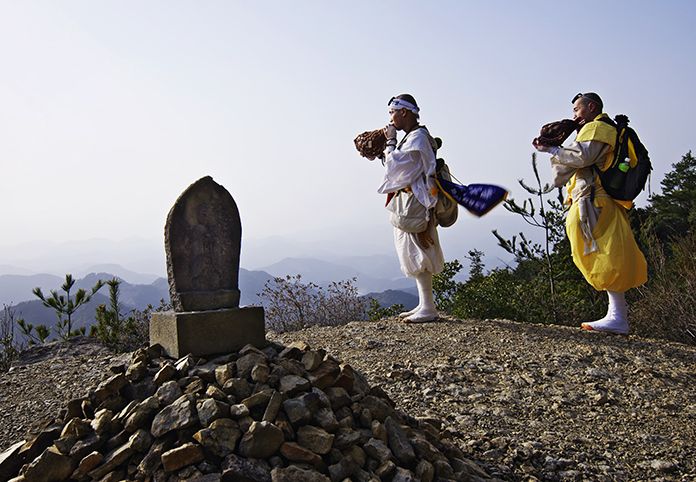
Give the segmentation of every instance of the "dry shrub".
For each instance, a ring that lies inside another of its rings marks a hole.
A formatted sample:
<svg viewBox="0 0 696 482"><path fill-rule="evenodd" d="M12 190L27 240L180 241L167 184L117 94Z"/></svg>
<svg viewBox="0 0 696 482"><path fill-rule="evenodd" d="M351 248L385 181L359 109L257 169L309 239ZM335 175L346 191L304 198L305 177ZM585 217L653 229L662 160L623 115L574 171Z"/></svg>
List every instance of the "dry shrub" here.
<svg viewBox="0 0 696 482"><path fill-rule="evenodd" d="M9 306L3 304L3 309L0 315L0 373L7 371L10 367L13 361L24 347L24 343L19 343L15 335L15 323L21 320L21 313L19 318L15 320L16 313L11 304Z"/></svg>
<svg viewBox="0 0 696 482"><path fill-rule="evenodd" d="M670 255L666 254L664 248L657 242L655 236L649 239L648 261L650 265L650 278L647 284L637 290L638 297L632 305L632 311L630 318L633 331L638 335L669 340L693 345L696 344L696 240L693 235L675 239L670 246Z"/></svg>
<svg viewBox="0 0 696 482"><path fill-rule="evenodd" d="M301 276L297 275L284 278L277 277L267 282L261 294L256 295L265 300L263 304L267 327L278 332L292 331L311 326L336 326L352 321L365 320L365 303L358 295L358 291L354 284L355 279L337 282L332 282L326 290L313 283L301 284Z"/></svg>

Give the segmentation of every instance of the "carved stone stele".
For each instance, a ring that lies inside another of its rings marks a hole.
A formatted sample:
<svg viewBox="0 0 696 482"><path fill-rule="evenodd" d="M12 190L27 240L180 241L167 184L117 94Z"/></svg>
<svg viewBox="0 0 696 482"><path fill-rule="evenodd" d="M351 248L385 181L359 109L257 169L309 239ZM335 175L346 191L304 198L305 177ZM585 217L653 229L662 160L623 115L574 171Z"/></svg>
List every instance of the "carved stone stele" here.
<svg viewBox="0 0 696 482"><path fill-rule="evenodd" d="M168 214L165 229L165 246L169 287L172 306L175 311L200 311L239 307L239 294L238 283L241 241L241 224L237 205L229 192L207 175L195 182L182 193Z"/></svg>
<svg viewBox="0 0 696 482"><path fill-rule="evenodd" d="M150 320L150 344L160 344L169 356L179 358L189 353L197 356L230 353L250 344L260 348L266 345L264 311L262 306L239 307L240 294L238 284L241 242L241 222L236 204L227 190L207 176L195 182L182 193L168 214L165 229L165 246L172 311L152 313Z"/></svg>

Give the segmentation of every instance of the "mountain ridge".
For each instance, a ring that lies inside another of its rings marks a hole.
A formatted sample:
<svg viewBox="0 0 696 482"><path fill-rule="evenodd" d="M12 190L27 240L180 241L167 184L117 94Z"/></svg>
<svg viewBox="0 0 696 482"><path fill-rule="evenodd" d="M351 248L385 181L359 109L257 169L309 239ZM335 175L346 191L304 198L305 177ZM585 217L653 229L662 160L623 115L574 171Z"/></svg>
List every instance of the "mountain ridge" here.
<svg viewBox="0 0 696 482"><path fill-rule="evenodd" d="M35 326L43 324L50 328L55 326L58 318L54 310L46 307L30 290L39 286L47 297L53 289L62 295L61 286L66 279L50 274L37 275L0 275L0 297L7 296L7 289L28 290L23 300L19 302L0 300L5 305L15 312L15 319L23 318L27 324ZM89 293L99 280L106 281L115 278L120 279L119 292L119 300L122 306L121 313L127 317L133 310L143 311L149 304L155 309L169 302L169 285L165 278L160 277L148 284L130 283L121 277L109 272L92 272L80 278L76 278L75 284L70 294L72 298L78 289L84 289ZM239 278L240 306L251 305L262 305L264 300L259 297L268 281L272 280L277 276L262 270L248 270L240 268ZM386 288L378 292L360 293L364 298L376 298L382 307L388 307L395 303L402 303L406 309L414 308L418 301L415 286L404 286L403 289ZM72 328L77 329L95 324L95 310L98 305L109 303L109 289L106 285L93 295L92 300L75 311L72 316ZM293 265L301 270L314 264L325 268L332 264L315 260L300 259L296 260L288 259L288 266ZM305 278L300 272L290 276L302 275L301 283L311 282L312 272ZM328 285L315 282L324 288ZM335 281L342 281L347 278L340 278Z"/></svg>

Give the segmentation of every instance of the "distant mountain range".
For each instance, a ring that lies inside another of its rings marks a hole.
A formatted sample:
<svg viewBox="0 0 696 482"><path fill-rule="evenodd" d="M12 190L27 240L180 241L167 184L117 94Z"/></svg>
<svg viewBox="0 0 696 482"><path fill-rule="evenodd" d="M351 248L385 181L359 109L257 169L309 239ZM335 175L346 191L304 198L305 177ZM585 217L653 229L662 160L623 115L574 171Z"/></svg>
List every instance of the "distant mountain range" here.
<svg viewBox="0 0 696 482"><path fill-rule="evenodd" d="M41 301L32 294L31 290L36 286L41 287L45 296L49 296L51 290L56 289L60 295L64 293L59 289L65 280L52 275L33 275L29 276L11 275L2 275L0 279L0 292L4 298L9 286L23 293L29 292L30 299L11 305L16 314L16 318L24 318L26 322L35 325L44 324L50 327L57 323L57 315L52 309L44 307ZM119 299L122 305L122 314L126 315L133 309L142 310L151 305L156 308L160 306L162 301L169 303L169 289L167 279L159 278L149 284L131 284L118 277L122 281L119 287ZM241 294L240 305L261 304L261 300L255 294L262 292L264 284L273 277L267 273L259 271L249 271L241 269L239 283ZM75 311L72 319L74 328L87 327L95 323L95 310L98 304L108 304L109 288L105 286L93 296L92 300ZM99 279L106 281L114 278L114 274L102 272L90 274L77 280L71 292L71 297L80 288L90 291ZM36 284L36 282L46 282L43 284ZM11 303L3 301L7 306ZM24 293L23 298L28 298Z"/></svg>
<svg viewBox="0 0 696 482"><path fill-rule="evenodd" d="M301 282L310 282L326 288L331 282L356 279L355 284L361 294L391 290L408 290L415 287L414 280L407 278L401 273L396 256L374 255L363 257L358 256L341 258L336 262L332 262L310 258L286 258L278 262L258 270L240 269L241 304L259 303L259 299L256 295L262 291L266 282L272 278L301 275ZM78 281L76 287L88 289L95 284L97 279L107 280L115 277L123 281L121 288L122 301L126 302L125 296L129 289L136 289L142 291L159 293L145 298L150 299L154 296L163 297L168 300L168 285L165 278L152 275L133 272L115 264L103 264L87 267L84 273L71 273ZM58 290L64 282L65 277L47 273L33 274L1 274L21 271L9 265L0 265L0 304L15 304L35 300L32 289L39 286L45 294L54 289ZM135 297L130 305L142 308ZM107 293L104 287L99 293Z"/></svg>
<svg viewBox="0 0 696 482"><path fill-rule="evenodd" d="M396 256L377 255L366 257L350 257L340 258L333 262L310 258L286 258L272 265L266 266L260 269L276 276L301 275L301 279L324 287L328 286L331 282L356 279L355 284L361 294L372 292L379 292L389 289L407 289L415 286L415 281L404 276L400 269Z"/></svg>
<svg viewBox="0 0 696 482"><path fill-rule="evenodd" d="M414 308L418 305L418 297L416 288L412 288L407 291L397 290L389 290L379 293L369 293L363 296L368 299L373 298L379 302L381 308L388 308L396 304L400 304L404 306L404 311L408 311Z"/></svg>
<svg viewBox="0 0 696 482"><path fill-rule="evenodd" d="M76 285L89 290L99 278L106 280L116 277L123 281L120 288L124 314L132 309L142 310L149 304L159 306L162 299L169 301L163 240L133 236L119 241L98 238L60 243L35 241L0 247L0 304L12 306L28 323L54 325L57 315L33 296L32 289L39 286L46 295L53 289L59 289L68 272L78 281ZM240 274L241 305L263 304L258 296L269 279L300 275L303 283L311 282L325 288L332 282L356 279L355 285L361 295L375 297L383 308L399 302L408 310L417 304L415 281L403 276L392 242L393 230L386 222L382 225L329 227L313 232L301 232L296 236L272 236L261 239L243 238L242 243ZM499 228L503 236L515 234L523 227L517 217L488 215L483 218L474 218L462 212L456 226L441 230L440 238L447 260L458 259L465 268L455 279L464 280L467 276L467 252L472 249L501 251L489 230ZM108 303L108 287L96 294L90 304L79 309L75 315L75 327L86 326L93 324L96 304ZM504 259L485 259L487 265L497 267L506 264Z"/></svg>
<svg viewBox="0 0 696 482"><path fill-rule="evenodd" d="M311 259L288 259L269 267L275 274L260 270L251 271L243 269L239 272L240 305L262 305L264 300L258 296L263 290L267 282L276 276L285 278L287 272L293 276L300 275L302 283L312 282L325 288L332 281L341 281L354 278L366 279L365 286L387 286L380 292L371 292L365 296L377 299L382 307L388 307L395 303L401 303L409 310L418 303L414 282L405 278L394 280L378 280L351 268ZM60 287L66 279L50 274L35 274L33 275L0 275L0 303L11 307L15 312L15 318L24 318L25 322L36 326L42 324L52 328L57 323L57 315L52 309L44 307L41 301L33 295L32 289L40 286L45 296L50 296L51 290L57 290L59 294L64 294ZM119 298L122 305L122 314L128 315L131 310L144 310L149 304L156 308L164 302L169 303L169 289L167 279L160 277L147 284L132 283L125 280L124 274L134 279L142 279L144 275L128 272L119 266L109 266L113 269L109 272L93 272L77 280L71 292L72 297L78 289L85 289L89 292L99 279L106 281L115 277L121 280ZM73 329L92 326L95 322L95 310L98 304L108 304L109 288L105 286L93 296L92 300L77 310L72 317ZM404 288L402 290L394 289L395 286ZM115 271L122 275L114 275Z"/></svg>

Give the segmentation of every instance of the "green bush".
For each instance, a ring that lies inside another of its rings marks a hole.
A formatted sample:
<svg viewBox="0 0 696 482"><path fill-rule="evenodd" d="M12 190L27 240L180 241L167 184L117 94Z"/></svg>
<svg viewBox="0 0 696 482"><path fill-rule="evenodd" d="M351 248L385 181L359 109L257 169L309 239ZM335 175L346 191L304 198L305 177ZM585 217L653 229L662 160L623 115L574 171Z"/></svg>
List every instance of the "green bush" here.
<svg viewBox="0 0 696 482"><path fill-rule="evenodd" d="M130 316L121 315L121 304L119 300L120 286L121 281L115 278L105 283L109 286L109 305L103 304L98 305L96 309L95 320L98 324L90 326L90 335L99 339L114 352L128 352L149 345L149 331L150 315L154 312L166 311L171 307L162 299L160 307L154 308L150 303L143 311L135 310L130 310Z"/></svg>
<svg viewBox="0 0 696 482"><path fill-rule="evenodd" d="M404 311L404 305L400 303L394 304L390 307L386 308L381 307L379 301L373 298L370 298L369 307L367 311L367 316L370 321L377 321L381 319L390 317L397 316Z"/></svg>
<svg viewBox="0 0 696 482"><path fill-rule="evenodd" d="M71 274L66 274L65 282L61 287L65 294L60 294L55 290L50 290L50 296L44 296L40 287L33 288L32 293L39 298L45 307L53 309L58 317L58 322L56 325L59 337L64 340L74 336L84 335L87 330L83 327L77 330L72 330L72 314L83 305L87 304L96 292L105 284L100 279L92 288L89 294L83 289L78 289L73 298L70 293L76 281ZM43 324L36 327L40 341L43 342L48 337L43 335L47 333L47 329ZM28 336L31 332L30 326L27 331Z"/></svg>

